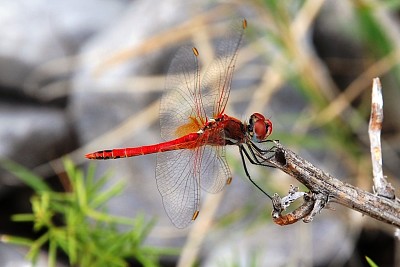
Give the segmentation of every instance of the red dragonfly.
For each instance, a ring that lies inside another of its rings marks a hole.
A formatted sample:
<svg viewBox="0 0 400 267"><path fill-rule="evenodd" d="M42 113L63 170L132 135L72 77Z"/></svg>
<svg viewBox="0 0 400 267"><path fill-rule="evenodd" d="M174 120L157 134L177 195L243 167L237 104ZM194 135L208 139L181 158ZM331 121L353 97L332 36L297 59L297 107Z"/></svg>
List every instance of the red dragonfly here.
<svg viewBox="0 0 400 267"><path fill-rule="evenodd" d="M115 159L157 153L156 178L157 186L162 198L166 212L173 224L179 228L184 228L199 215L200 188L212 193L220 192L226 184L231 184L232 176L225 157L225 145L238 145L246 174L252 183L270 198L272 198L253 182L246 168L244 156L249 159L251 163L263 165L258 155L265 154L267 150L261 150L254 144L266 141L272 130L272 122L259 113L252 114L248 122L243 122L224 113L230 92L233 73L238 52L244 31L247 26L247 22L244 18L240 24L233 27L226 39L217 45L217 56L201 79L198 61L199 51L193 47L184 47L179 50L170 65L166 81L166 89L161 100L160 113L161 135L164 140L171 140L152 145L99 151L87 154L86 159Z"/></svg>

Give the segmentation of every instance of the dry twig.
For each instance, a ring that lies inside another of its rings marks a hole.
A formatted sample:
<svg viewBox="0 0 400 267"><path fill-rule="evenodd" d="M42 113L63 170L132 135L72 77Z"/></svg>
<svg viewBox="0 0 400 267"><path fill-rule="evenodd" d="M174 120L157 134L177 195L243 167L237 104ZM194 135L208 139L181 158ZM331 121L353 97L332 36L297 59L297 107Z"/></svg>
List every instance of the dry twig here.
<svg viewBox="0 0 400 267"><path fill-rule="evenodd" d="M383 118L383 113L382 108L383 104L380 87L379 79L374 79L373 94L370 128L371 147L372 159L374 167L374 187L377 194L373 194L356 187L350 184L343 182L318 168L313 165L293 152L284 147L276 141L273 149L274 153L273 157L263 158L264 162L272 165L295 178L309 189L310 193L306 194L302 205L294 211L286 215L281 215L290 203L286 203L284 198L281 199L278 195L274 195L273 200L273 205L274 209L272 215L275 223L282 225L294 223L301 219L305 222L309 222L330 202L334 202L367 215L378 220L395 226L400 228L400 201L395 197L393 187L387 183L382 171L382 163L380 143L380 131ZM293 195L292 188L287 197Z"/></svg>
<svg viewBox="0 0 400 267"><path fill-rule="evenodd" d="M386 181L386 177L383 175L382 164L381 142L380 137L383 119L383 103L381 83L378 77L373 80L372 95L372 100L371 113L369 127L369 134L371 145L371 152L372 166L374 187L374 191L379 195L387 198L394 199L395 195L394 189L391 184Z"/></svg>
<svg viewBox="0 0 400 267"><path fill-rule="evenodd" d="M301 218L311 221L316 214L329 202L334 202L355 210L381 221L400 227L400 205L399 201L372 194L347 183L345 183L325 172L319 169L293 152L285 148L280 144L276 142L275 153L275 157L268 160L268 162L296 179L307 187L313 194L313 210L309 213L303 212Z"/></svg>

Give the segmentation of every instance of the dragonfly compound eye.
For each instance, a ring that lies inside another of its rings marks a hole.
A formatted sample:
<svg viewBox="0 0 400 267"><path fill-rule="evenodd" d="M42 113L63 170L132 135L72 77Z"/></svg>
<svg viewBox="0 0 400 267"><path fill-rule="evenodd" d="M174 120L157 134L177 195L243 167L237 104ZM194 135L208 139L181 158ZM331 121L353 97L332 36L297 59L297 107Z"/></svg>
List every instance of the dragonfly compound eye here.
<svg viewBox="0 0 400 267"><path fill-rule="evenodd" d="M255 114L252 114L249 120L249 133L253 141L257 142L261 142L267 139L267 138L272 132L272 123L269 119L265 119L265 118L262 114L258 113L253 113Z"/></svg>

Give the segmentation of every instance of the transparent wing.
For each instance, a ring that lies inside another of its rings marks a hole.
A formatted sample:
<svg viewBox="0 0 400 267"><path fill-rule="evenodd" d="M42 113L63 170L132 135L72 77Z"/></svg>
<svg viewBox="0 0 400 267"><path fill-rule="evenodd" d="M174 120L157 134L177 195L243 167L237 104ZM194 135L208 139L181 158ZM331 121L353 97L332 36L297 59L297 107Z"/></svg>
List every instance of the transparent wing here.
<svg viewBox="0 0 400 267"><path fill-rule="evenodd" d="M231 177L229 168L224 157L224 148L212 146L200 146L196 149L192 150L176 150L157 154L156 179L158 189L162 197L164 207L167 214L173 224L179 228L184 228L191 222L194 214L199 210L200 192L200 182L202 188L209 192L215 193L221 191Z"/></svg>
<svg viewBox="0 0 400 267"><path fill-rule="evenodd" d="M173 139L182 136L191 132L196 132L203 126L206 121L206 117L213 118L224 112L230 93L232 78L237 57L237 53L240 46L246 24L245 20L242 21L238 20L233 23L225 36L217 41L215 54L216 58L207 69L200 84L200 73L198 61L192 46L185 46L180 48L171 62L168 72L166 83L165 92L161 100L160 111L161 136L165 140Z"/></svg>
<svg viewBox="0 0 400 267"><path fill-rule="evenodd" d="M216 117L224 112L230 94L232 78L237 58L238 50L240 46L247 23L244 19L241 21L236 21L231 25L230 29L225 37L218 41L216 48L216 57L215 59L208 68L201 82L201 92L204 103L208 103L204 107L206 115L210 117Z"/></svg>
<svg viewBox="0 0 400 267"><path fill-rule="evenodd" d="M208 192L212 193L216 193L222 190L227 183L231 180L231 173L225 158L225 147L221 146L204 146L201 159L201 169L200 182L201 188Z"/></svg>
<svg viewBox="0 0 400 267"><path fill-rule="evenodd" d="M207 121L206 116L212 118L223 113L229 96L231 81L239 47L243 34L244 24L240 23L233 26L228 35L217 44L216 59L207 70L201 84L196 50L189 45L179 49L171 63L166 81L166 89L161 101L160 112L161 135L164 140L174 139L189 133L198 132ZM232 177L225 159L225 151L223 147L205 145L208 141L204 138L199 138L198 145L195 149L188 149L159 153L157 157L156 177L158 189L162 197L165 210L174 225L180 228L186 227L192 220L193 216L199 209L200 194L199 190L200 186L208 192L219 192ZM224 138L222 129L213 133L218 135L218 138Z"/></svg>
<svg viewBox="0 0 400 267"><path fill-rule="evenodd" d="M161 137L165 140L175 139L191 132L197 132L205 123L204 113L200 110L201 100L199 78L199 68L197 58L193 51L193 46L185 46L180 48L171 62L166 80L166 85L164 94L161 100L160 109L160 115Z"/></svg>
<svg viewBox="0 0 400 267"><path fill-rule="evenodd" d="M179 228L184 228L191 222L193 215L198 209L200 196L199 187L199 174L194 173L193 163L194 165L196 154L196 150L177 150L157 154L156 179L158 189L162 197L164 208L172 223Z"/></svg>

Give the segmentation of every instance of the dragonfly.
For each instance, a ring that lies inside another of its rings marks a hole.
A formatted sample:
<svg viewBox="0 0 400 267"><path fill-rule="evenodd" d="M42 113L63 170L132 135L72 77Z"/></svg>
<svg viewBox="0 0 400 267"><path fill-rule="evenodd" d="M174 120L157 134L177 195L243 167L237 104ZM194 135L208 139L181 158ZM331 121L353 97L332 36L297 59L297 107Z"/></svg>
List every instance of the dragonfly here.
<svg viewBox="0 0 400 267"><path fill-rule="evenodd" d="M268 141L268 137L272 132L272 121L259 113L252 114L248 121L243 122L224 113L230 93L233 74L239 50L248 21L244 19L232 26L226 37L216 45L216 56L201 78L199 63L199 51L194 46L184 46L178 50L170 64L160 105L160 119L161 137L166 141L152 145L104 150L86 154L87 159L114 159L131 157L157 153L156 174L156 182L166 212L172 223L178 228L184 228L197 218L199 214L200 196L200 188L211 193L217 193L232 182L232 176L226 158L225 147L232 145L238 146L246 175L255 186L271 199L270 195L263 190L252 180L246 166L245 157L253 164L263 165L262 159L267 151L259 148L256 144Z"/></svg>

